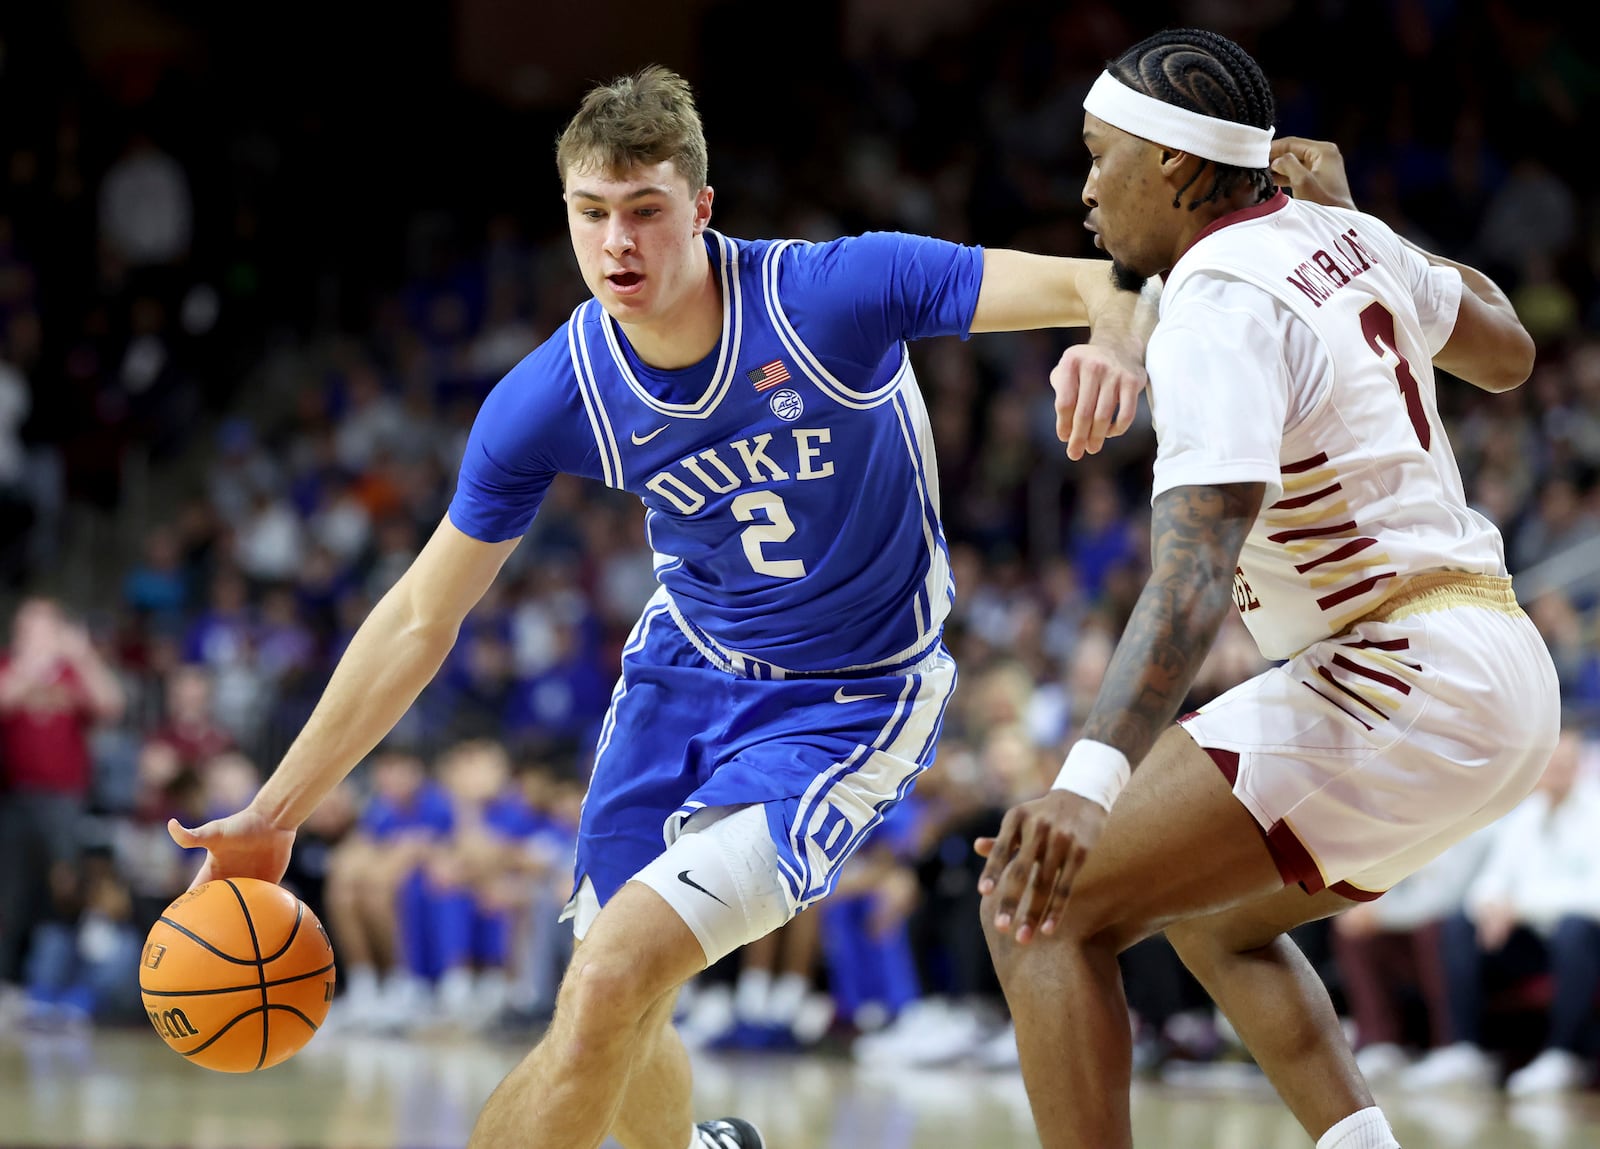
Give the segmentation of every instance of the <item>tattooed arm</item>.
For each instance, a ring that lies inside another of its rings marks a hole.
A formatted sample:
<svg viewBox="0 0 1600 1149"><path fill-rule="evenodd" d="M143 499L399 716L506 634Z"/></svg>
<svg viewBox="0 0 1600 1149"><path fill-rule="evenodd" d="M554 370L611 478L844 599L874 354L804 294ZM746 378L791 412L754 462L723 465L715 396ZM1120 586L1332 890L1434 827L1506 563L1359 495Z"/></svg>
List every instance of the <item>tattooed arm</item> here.
<svg viewBox="0 0 1600 1149"><path fill-rule="evenodd" d="M1084 737L1116 747L1135 768L1175 716L1213 643L1232 602L1233 582L1240 552L1257 515L1264 492L1262 484L1180 487L1165 492L1154 502L1152 518L1152 572L1113 655L1100 690L1082 731Z"/></svg>
<svg viewBox="0 0 1600 1149"><path fill-rule="evenodd" d="M1263 484L1175 487L1154 500L1152 524L1152 571L1115 651L1095 703L1085 723L1082 737L1114 747L1136 768L1177 713L1232 604L1233 580L1242 546L1261 506ZM978 887L990 902L996 928L1025 944L1039 927L1051 934L1075 876L1102 829L1108 812L1100 804L1067 790L1059 789L1009 810L995 839L979 839L977 850L988 859ZM1024 906L1031 878L1036 886Z"/></svg>

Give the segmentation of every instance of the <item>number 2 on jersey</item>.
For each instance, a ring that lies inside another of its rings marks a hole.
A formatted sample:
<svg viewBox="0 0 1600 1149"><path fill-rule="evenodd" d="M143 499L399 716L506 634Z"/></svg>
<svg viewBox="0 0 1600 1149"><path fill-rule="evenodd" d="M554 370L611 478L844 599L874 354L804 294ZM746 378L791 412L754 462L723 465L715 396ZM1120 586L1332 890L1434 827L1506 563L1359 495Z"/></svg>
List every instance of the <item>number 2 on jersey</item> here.
<svg viewBox="0 0 1600 1149"><path fill-rule="evenodd" d="M1380 302L1372 302L1360 312L1362 331L1367 343L1378 356L1387 360L1389 355L1393 355L1396 361L1394 372L1411 422L1423 449L1429 451L1431 443L1431 429L1417 380L1406 357L1398 350L1394 314Z"/></svg>
<svg viewBox="0 0 1600 1149"><path fill-rule="evenodd" d="M744 493L733 500L731 507L736 520L757 524L745 528L741 533L741 541L747 558L754 572L778 578L791 579L803 577L807 571L801 559L775 559L767 557L762 548L765 543L783 543L795 533L795 527L780 496L771 490ZM765 516L766 522L757 521L757 511Z"/></svg>

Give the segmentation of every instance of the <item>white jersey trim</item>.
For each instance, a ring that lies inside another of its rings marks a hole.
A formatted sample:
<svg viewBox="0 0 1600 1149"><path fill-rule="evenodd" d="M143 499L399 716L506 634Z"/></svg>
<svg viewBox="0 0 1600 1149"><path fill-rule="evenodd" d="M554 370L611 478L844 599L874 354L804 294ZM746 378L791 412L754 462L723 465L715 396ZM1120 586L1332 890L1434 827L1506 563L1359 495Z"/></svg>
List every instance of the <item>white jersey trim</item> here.
<svg viewBox="0 0 1600 1149"><path fill-rule="evenodd" d="M610 487L622 490L624 481L620 449L593 373L587 342L583 336L584 315L587 308L599 304L591 299L575 309L568 321L569 352L580 392L599 451L603 482Z"/></svg>
<svg viewBox="0 0 1600 1149"><path fill-rule="evenodd" d="M860 391L850 388L829 372L800 338L781 306L778 289L778 268L782 251L803 241L789 240L773 244L764 257L762 268L762 280L767 313L780 340L795 358L799 369L825 394L845 407L865 410L881 405L895 394L910 363L909 352L903 340L900 344L901 365L886 383L870 391Z"/></svg>
<svg viewBox="0 0 1600 1149"><path fill-rule="evenodd" d="M645 405L660 414L676 419L704 419L713 414L731 386L738 358L742 333L742 287L738 273L739 248L714 231L708 231L718 246L721 256L718 267L723 299L723 327L718 346L718 360L709 385L699 399L689 403L667 403L653 396L638 380L621 347L616 322L609 314L602 312L601 325L613 361L628 386Z"/></svg>

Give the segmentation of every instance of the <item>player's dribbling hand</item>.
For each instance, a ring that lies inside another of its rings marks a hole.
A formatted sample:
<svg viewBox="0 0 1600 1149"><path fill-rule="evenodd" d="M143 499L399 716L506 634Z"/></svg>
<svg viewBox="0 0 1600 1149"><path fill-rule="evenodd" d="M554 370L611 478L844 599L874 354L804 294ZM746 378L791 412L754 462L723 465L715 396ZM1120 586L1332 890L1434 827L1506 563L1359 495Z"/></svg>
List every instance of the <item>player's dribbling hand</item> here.
<svg viewBox="0 0 1600 1149"><path fill-rule="evenodd" d="M263 815L248 807L238 813L188 829L172 818L168 824L169 835L182 848L205 848L208 856L190 886L191 890L209 880L224 878L255 878L274 883L281 880L287 868L295 835L294 830L278 828Z"/></svg>
<svg viewBox="0 0 1600 1149"><path fill-rule="evenodd" d="M1131 427L1137 414L1139 393L1147 386L1148 377L1141 365L1130 365L1126 360L1096 345L1083 344L1069 347L1050 374L1050 382L1055 393L1056 434L1066 445L1068 457L1075 461L1101 450L1107 438L1120 436Z"/></svg>
<svg viewBox="0 0 1600 1149"><path fill-rule="evenodd" d="M1291 189L1297 199L1354 210L1355 206L1342 156L1335 143L1291 136L1272 140L1270 156L1270 167L1280 186Z"/></svg>
<svg viewBox="0 0 1600 1149"><path fill-rule="evenodd" d="M1073 882L1100 835L1109 814L1097 803L1065 790L1055 790L1009 809L995 838L979 838L974 845L979 855L988 859L977 886L982 896L994 895L994 925L1001 933L1011 932L1018 944L1025 944L1039 932L1052 935L1058 923Z"/></svg>

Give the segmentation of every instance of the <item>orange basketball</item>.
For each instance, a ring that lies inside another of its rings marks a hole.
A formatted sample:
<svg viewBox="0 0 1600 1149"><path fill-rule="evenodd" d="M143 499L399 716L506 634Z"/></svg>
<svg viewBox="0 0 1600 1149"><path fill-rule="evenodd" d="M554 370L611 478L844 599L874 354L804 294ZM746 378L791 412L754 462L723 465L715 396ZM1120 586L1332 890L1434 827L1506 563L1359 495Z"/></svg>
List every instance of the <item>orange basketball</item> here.
<svg viewBox="0 0 1600 1149"><path fill-rule="evenodd" d="M311 910L288 890L262 880L239 878L212 880L184 894L170 904L148 934L141 958L140 979L143 1002L152 1025L170 1047L199 1066L225 1072L251 1072L281 1063L305 1046L327 1015L335 984L335 960L326 931Z"/></svg>

